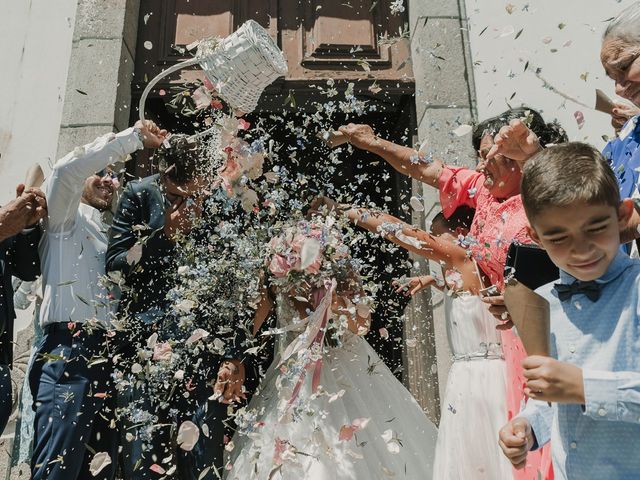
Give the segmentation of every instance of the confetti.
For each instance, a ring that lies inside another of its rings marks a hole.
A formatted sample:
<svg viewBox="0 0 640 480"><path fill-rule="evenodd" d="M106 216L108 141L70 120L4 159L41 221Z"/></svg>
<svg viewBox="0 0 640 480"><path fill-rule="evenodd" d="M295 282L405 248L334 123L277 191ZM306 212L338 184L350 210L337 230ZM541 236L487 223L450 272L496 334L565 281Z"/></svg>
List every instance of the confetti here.
<svg viewBox="0 0 640 480"><path fill-rule="evenodd" d="M110 457L109 453L105 452L97 452L93 457L90 463L89 468L91 475L95 477L105 468L112 463L111 457Z"/></svg>

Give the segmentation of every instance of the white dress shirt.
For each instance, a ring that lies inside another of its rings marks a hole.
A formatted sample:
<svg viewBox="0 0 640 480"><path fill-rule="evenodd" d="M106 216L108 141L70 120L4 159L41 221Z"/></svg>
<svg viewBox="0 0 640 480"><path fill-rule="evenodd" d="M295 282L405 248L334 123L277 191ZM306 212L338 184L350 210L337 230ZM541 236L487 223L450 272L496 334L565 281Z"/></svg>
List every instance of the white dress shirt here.
<svg viewBox="0 0 640 480"><path fill-rule="evenodd" d="M40 314L40 323L43 327L58 322L83 322L94 318L102 322L108 322L113 308L108 301L108 290L101 286L99 280L105 273L105 255L107 247L107 226L103 223L102 212L80 201L86 179L114 162L122 161L131 153L144 147L132 127L117 134L111 133L98 138L90 144L77 148L56 163L51 174L43 186L48 205L48 216L43 221L43 234L39 246L43 287L43 299Z"/></svg>

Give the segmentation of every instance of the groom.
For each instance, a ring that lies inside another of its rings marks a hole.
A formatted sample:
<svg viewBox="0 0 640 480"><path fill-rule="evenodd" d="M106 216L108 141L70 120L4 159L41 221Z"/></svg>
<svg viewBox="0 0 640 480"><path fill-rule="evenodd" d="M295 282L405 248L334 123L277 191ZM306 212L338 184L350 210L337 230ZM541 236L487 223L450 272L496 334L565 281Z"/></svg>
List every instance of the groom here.
<svg viewBox="0 0 640 480"><path fill-rule="evenodd" d="M135 337L127 340L123 356L133 359L136 354L136 346L145 341L156 329L170 307L166 295L174 285L177 274L176 255L176 234L189 235L194 227L194 220L201 217L208 180L201 172L202 145L184 135L174 134L157 151L160 173L129 183L124 190L114 218L107 253L107 272L118 271L122 273L126 286L118 308L118 318L127 318L131 329L126 333ZM203 432L193 450L188 452L175 448L175 442L170 431L170 412L158 412L151 405L152 399L144 398L144 393L131 389L123 394L120 404L143 403L164 427L154 431L153 439L145 443L141 429L127 428L123 448L125 479L142 479L157 478L152 466L171 456L178 459L178 478L185 479L217 478L212 467L206 475L204 471L213 464L219 470L223 463L224 420L227 414L227 404L243 397L242 388L245 378L244 364L240 361L241 350L228 348L226 358L221 359L214 388L207 387L208 379L197 379L195 391L191 394L196 397L197 411L195 416L181 420L192 420ZM172 410L180 416L186 416L183 407L175 403ZM208 400L215 392L222 394L218 400Z"/></svg>

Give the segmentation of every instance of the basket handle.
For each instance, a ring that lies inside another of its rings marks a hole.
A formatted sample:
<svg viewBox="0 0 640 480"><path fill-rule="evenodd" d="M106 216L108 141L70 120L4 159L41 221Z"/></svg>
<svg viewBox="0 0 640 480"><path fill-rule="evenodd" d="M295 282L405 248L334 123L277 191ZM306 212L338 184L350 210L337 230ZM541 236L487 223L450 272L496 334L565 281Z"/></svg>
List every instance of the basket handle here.
<svg viewBox="0 0 640 480"><path fill-rule="evenodd" d="M198 58L193 58L181 62L161 72L152 79L147 85L143 92L139 102L139 117L141 121L145 121L144 108L145 104L148 96L153 87L163 78L170 74L189 66L197 64L199 60Z"/></svg>

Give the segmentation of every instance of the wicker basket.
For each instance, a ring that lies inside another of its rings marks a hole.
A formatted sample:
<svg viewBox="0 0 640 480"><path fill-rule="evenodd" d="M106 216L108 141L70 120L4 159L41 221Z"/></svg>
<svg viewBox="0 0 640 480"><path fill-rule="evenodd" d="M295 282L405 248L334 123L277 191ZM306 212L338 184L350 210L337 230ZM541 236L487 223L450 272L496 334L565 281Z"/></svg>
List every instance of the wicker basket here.
<svg viewBox="0 0 640 480"><path fill-rule="evenodd" d="M252 112L256 107L263 90L277 78L287 73L287 65L283 54L265 29L253 20L249 20L232 34L222 40L219 44L204 40L200 42L195 57L175 65L157 75L145 88L139 103L140 118L144 121L144 107L148 94L158 81L168 75L188 66L199 64L207 77L215 86L219 96L225 100L233 109L248 113Z"/></svg>

